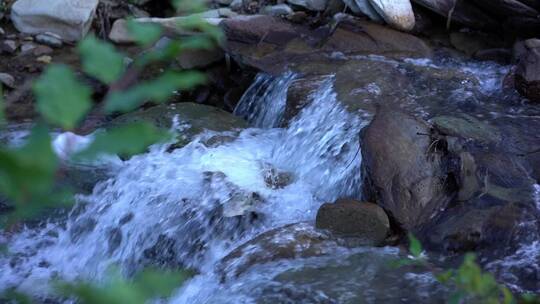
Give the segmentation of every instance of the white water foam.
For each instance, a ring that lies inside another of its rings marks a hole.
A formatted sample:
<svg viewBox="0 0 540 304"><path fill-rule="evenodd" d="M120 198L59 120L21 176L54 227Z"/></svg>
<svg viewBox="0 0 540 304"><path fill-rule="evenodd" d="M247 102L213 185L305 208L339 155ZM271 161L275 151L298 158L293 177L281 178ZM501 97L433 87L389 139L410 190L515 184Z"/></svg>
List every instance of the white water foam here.
<svg viewBox="0 0 540 304"><path fill-rule="evenodd" d="M242 131L234 141L215 146L205 144L208 139L219 134L208 132L202 134L185 147L168 153L165 146L153 147L149 153L136 156L122 164L117 176L96 186L92 195L79 197L80 204L73 210L66 224L50 223L43 229L26 228L15 234L7 235L10 254L6 257L0 257L0 288L14 287L36 295L47 294L48 283L53 277L65 280L86 279L99 281L111 265L119 265L122 271L128 275L148 264L172 267L192 267L208 275L192 280L185 288L187 294L207 294L209 286L200 286L199 281L210 284L215 263L237 245L268 229L304 220L313 221L319 205L342 196L356 197L360 188L360 158L358 133L365 124L338 104L329 79L313 97L313 102L285 129L250 128ZM292 75L287 75L283 78L270 80L259 77L271 89L263 95L264 104L256 106L259 113L250 119L260 126L273 127L283 111L285 94ZM277 172L285 172L292 177L288 185L271 187L265 177L269 168ZM246 212L240 217L223 216L228 208L241 208L233 212Z"/></svg>

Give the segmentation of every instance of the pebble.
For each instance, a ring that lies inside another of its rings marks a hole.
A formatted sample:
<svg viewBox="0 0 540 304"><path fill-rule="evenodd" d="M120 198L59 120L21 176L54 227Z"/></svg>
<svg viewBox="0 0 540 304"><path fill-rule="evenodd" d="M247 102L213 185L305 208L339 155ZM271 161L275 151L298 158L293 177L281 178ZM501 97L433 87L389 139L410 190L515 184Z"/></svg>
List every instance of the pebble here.
<svg viewBox="0 0 540 304"><path fill-rule="evenodd" d="M52 57L47 55L43 55L45 56L41 56L36 59L37 62L39 62L47 64L51 63L52 59Z"/></svg>
<svg viewBox="0 0 540 304"><path fill-rule="evenodd" d="M44 45L38 45L33 51L34 56L38 56L49 55L53 53L54 52L52 48L48 46Z"/></svg>
<svg viewBox="0 0 540 304"><path fill-rule="evenodd" d="M35 43L31 42L26 42L28 43L24 43L21 47L21 51L22 53L26 53L30 51L32 51L37 48L37 45Z"/></svg>
<svg viewBox="0 0 540 304"><path fill-rule="evenodd" d="M0 73L0 83L1 83L10 88L14 88L15 86L15 80L13 76L9 74L5 73Z"/></svg>
<svg viewBox="0 0 540 304"><path fill-rule="evenodd" d="M0 36L4 36L5 34L5 30L4 29L0 27Z"/></svg>
<svg viewBox="0 0 540 304"><path fill-rule="evenodd" d="M1 45L1 50L4 52L11 54L15 53L18 47L16 42L13 40L4 40Z"/></svg>
<svg viewBox="0 0 540 304"><path fill-rule="evenodd" d="M58 48L62 46L63 44L61 37L53 33L47 32L46 33L40 34L35 37L36 41L39 43L50 46L51 47Z"/></svg>

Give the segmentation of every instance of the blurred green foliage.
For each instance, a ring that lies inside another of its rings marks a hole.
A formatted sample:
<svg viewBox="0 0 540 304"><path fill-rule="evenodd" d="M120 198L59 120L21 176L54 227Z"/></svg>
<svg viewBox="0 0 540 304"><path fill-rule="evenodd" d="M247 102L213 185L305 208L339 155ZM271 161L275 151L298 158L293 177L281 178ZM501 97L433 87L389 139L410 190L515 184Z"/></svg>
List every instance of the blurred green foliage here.
<svg viewBox="0 0 540 304"><path fill-rule="evenodd" d="M520 296L517 300L507 287L498 283L495 279L492 274L483 271L477 263L475 254L471 253L465 254L462 264L456 269L450 269L443 272L438 271L431 268L422 253L423 251L421 243L413 234L409 234L409 252L413 262L408 262L404 261L401 265L408 265L413 264L423 266L433 271L436 278L439 282L447 286L454 291L448 299L449 304L471 303L488 304L503 304L526 303L540 303L539 299L534 295L527 294Z"/></svg>
<svg viewBox="0 0 540 304"><path fill-rule="evenodd" d="M36 216L45 208L63 205L71 201L71 196L55 186L55 177L60 167L60 162L52 149L50 132L52 128L64 130L75 130L85 119L93 107L92 90L71 67L60 64L51 64L34 84L33 91L36 98L36 109L40 116L25 143L18 147L12 147L0 143L0 197L5 197L14 207L14 211L9 213L7 222L5 215L0 215L0 224L9 224L19 220ZM172 40L164 49L150 47L164 32L160 25L129 21L128 30L138 45L145 50L128 65L126 58L114 45L90 35L79 43L77 49L80 55L83 73L112 88L128 72L130 65L142 70L149 64L159 61L173 61L184 50L209 49L217 46L222 38L220 29L205 22L202 18L196 16L184 18L177 26L184 31L193 31L195 35ZM76 299L78 303L101 304L145 303L150 299L169 296L190 274L186 272L168 272L146 270L127 280L118 275L111 275L103 285L84 282L61 282L55 285L61 296ZM205 82L205 75L199 71L171 68L155 78L134 85L123 90L111 90L101 102L100 108L107 114L131 111L148 102L157 103L165 102L178 90L187 90ZM138 122L96 132L92 143L73 157L90 159L103 154L115 154L126 157L143 152L150 145L170 138L167 130L161 130L146 122ZM173 1L174 7L186 14L196 13L205 9L205 1L191 0ZM31 303L32 299L11 289L0 297L0 302ZM0 90L0 123L5 122L3 96ZM0 254L7 254L9 249L2 245Z"/></svg>

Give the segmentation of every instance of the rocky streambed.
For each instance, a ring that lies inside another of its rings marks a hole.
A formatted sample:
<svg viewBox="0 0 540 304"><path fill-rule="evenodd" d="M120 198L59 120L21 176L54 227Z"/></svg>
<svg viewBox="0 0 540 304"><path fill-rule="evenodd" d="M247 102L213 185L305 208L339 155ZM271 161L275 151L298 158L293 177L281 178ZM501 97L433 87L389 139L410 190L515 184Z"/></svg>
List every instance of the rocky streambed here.
<svg viewBox="0 0 540 304"><path fill-rule="evenodd" d="M281 7L287 18L265 15L220 16L228 12L216 11L227 40L219 54L179 60L179 64L198 62L214 77L211 85L177 95L171 105L146 106L136 111L90 124L80 135L57 133L53 143L59 156L72 152L65 142L90 140L96 126L107 127L144 119L176 134L170 143L153 146L145 153L125 160L110 155L93 164L65 163L58 181L78 189L77 205L71 209L0 232L0 242L10 249L0 256L0 289L14 288L31 294L39 301L61 301L50 292L52 280L85 280L106 283L107 269L116 265L127 278L147 266L168 269L190 268L198 272L165 301L172 303L443 303L453 290L438 283L431 271L415 266L395 267L396 262L406 257L406 234L411 231L421 240L434 270L457 266L465 252L476 252L481 266L516 293L540 293L540 134L540 109L534 102L534 64L537 53L535 39L516 44L514 54L522 59L514 68L505 54L500 62L478 60L484 45L469 53L458 47L477 39L471 32L463 31L445 36L417 37L365 19L332 12L334 23L318 24L317 6L300 1L288 9ZM29 75L23 59L36 54L24 53L5 66L19 72L12 93L25 102L7 104L16 119L31 118L22 80ZM15 146L25 139L29 122L10 126L0 140ZM461 6L455 12L458 23L474 28L491 28L490 17L471 20ZM70 48L51 50L57 60L72 63ZM239 13L261 12L266 6L259 2L234 9ZM103 95L105 89L96 83L95 96ZM519 13L505 22L524 20ZM401 27L390 19L384 19L393 27ZM119 43L129 42L112 36Z"/></svg>

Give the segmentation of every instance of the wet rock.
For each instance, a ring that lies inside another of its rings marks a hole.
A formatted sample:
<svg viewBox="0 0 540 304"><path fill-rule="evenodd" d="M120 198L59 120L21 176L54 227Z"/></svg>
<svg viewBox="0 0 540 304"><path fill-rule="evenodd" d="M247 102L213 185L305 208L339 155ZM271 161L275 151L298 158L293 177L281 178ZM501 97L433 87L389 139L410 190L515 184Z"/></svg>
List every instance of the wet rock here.
<svg viewBox="0 0 540 304"><path fill-rule="evenodd" d="M190 142L193 137L205 130L220 131L230 131L247 127L247 123L243 120L229 113L214 107L192 103L178 103L180 104L160 105L126 114L120 116L109 123L109 127L121 125L132 122L144 121L151 122L158 127L167 129L171 128L174 118L177 117L179 125L182 130L177 137L175 147L181 147Z"/></svg>
<svg viewBox="0 0 540 304"><path fill-rule="evenodd" d="M452 45L457 49L470 56L474 55L476 53L481 50L486 49L498 47L504 47L499 37L489 35L481 33L459 32L454 32L450 34L450 41Z"/></svg>
<svg viewBox="0 0 540 304"><path fill-rule="evenodd" d="M164 234L160 234L155 242L155 244L149 248L145 249L143 253L142 261L139 262L144 266L163 267L175 269L179 269L182 265L178 258L179 256L176 245L176 241L172 238Z"/></svg>
<svg viewBox="0 0 540 304"><path fill-rule="evenodd" d="M273 74L285 71L288 66L304 62L310 62L319 58L328 58L324 55L339 53L364 55L375 54L391 57L428 57L432 54L430 48L421 40L413 36L365 21L358 20L338 19L336 28L324 27L314 30L303 25L293 24L278 18L270 16L254 16L242 17L226 19L221 24L227 38L225 50L241 63Z"/></svg>
<svg viewBox="0 0 540 304"><path fill-rule="evenodd" d="M288 5L284 4L276 4L278 5L267 6L263 8L262 13L267 15L274 16L285 16L293 13L293 10Z"/></svg>
<svg viewBox="0 0 540 304"><path fill-rule="evenodd" d="M456 22L476 29L495 29L499 24L494 19L486 14L480 9L473 5L468 1L440 0L413 0L411 1L426 8L440 15L445 18L449 18L448 17L452 11L451 20L452 23Z"/></svg>
<svg viewBox="0 0 540 304"><path fill-rule="evenodd" d="M7 73L0 73L0 83L9 88L15 88L15 78L11 75Z"/></svg>
<svg viewBox="0 0 540 304"><path fill-rule="evenodd" d="M454 198L455 194L452 190L452 179L448 178L445 166L444 151L444 141L434 137L430 126L425 122L406 114L385 108L380 108L374 118L361 137L363 158L362 165L365 178L364 185L367 199L375 202L387 211L397 224L404 229L413 230L428 222L431 218L440 212Z"/></svg>
<svg viewBox="0 0 540 304"><path fill-rule="evenodd" d="M398 29L398 30L409 31L413 29L415 24L415 18L410 1L408 0L369 0L375 9L391 27Z"/></svg>
<svg viewBox="0 0 540 304"><path fill-rule="evenodd" d="M500 132L496 127L492 126L487 122L481 121L474 117L466 114L460 114L462 115L450 116L440 116L432 118L430 122L434 124L437 129L445 135L456 136L473 139L479 142L498 144L502 138Z"/></svg>
<svg viewBox="0 0 540 304"><path fill-rule="evenodd" d="M284 188L292 183L293 179L292 173L279 170L272 166L268 164L264 164L262 170L264 179L266 186L272 189L280 189Z"/></svg>
<svg viewBox="0 0 540 304"><path fill-rule="evenodd" d="M324 257L318 258L316 263L309 263L301 260L288 267L280 267L280 265L272 265L262 271L279 274L273 276L270 286L266 287L258 299L257 303L269 304L276 303L315 303L320 304L355 303L444 303L448 298L448 290L431 275L420 267L393 267L400 258L397 248L386 247L384 248L368 248L346 255L341 255L326 259Z"/></svg>
<svg viewBox="0 0 540 304"><path fill-rule="evenodd" d="M236 277L247 271L253 266L279 260L305 258L325 255L333 251L336 246L335 242L331 241L331 237L327 233L316 231L310 224L304 223L298 223L285 226L265 232L235 249L231 253L224 257L218 266L224 276L231 278Z"/></svg>
<svg viewBox="0 0 540 304"><path fill-rule="evenodd" d="M46 32L51 32L60 36L63 40L70 41L76 41L82 39L86 34L90 28L99 0L52 0L45 2L37 0L18 0L13 5L11 9L11 18L13 23L18 30L24 33L33 34L38 34Z"/></svg>
<svg viewBox="0 0 540 304"><path fill-rule="evenodd" d="M35 40L39 43L52 47L57 48L61 47L63 45L62 40L60 36L53 33L47 32L46 32L42 34L38 34L35 38Z"/></svg>
<svg viewBox="0 0 540 304"><path fill-rule="evenodd" d="M511 61L512 53L509 49L505 48L491 48L489 49L481 49L474 53L473 58L478 60L485 61L493 61L505 65L509 64Z"/></svg>
<svg viewBox="0 0 540 304"><path fill-rule="evenodd" d="M540 102L540 47L536 47L534 41L528 41L530 42L525 44L526 50L520 58L516 68L514 81L515 81L516 88L520 94L534 102Z"/></svg>
<svg viewBox="0 0 540 304"><path fill-rule="evenodd" d="M451 209L447 210L446 214L432 226L429 226L429 232L424 233L426 237L424 241L425 245L434 249L449 253L477 251L499 251L499 254L506 251L506 253L511 252L512 248L516 248L517 242L516 238L523 222L535 220L535 213L534 209L523 204L519 203L510 203L502 205L496 205L486 206L486 198L480 197Z"/></svg>
<svg viewBox="0 0 540 304"><path fill-rule="evenodd" d="M378 245L382 243L388 235L390 228L390 223L388 217L382 208L375 204L347 199L340 199L335 202L323 204L318 210L316 218L316 228L321 229L326 229L337 235L345 237L353 237L361 239L365 244Z"/></svg>
<svg viewBox="0 0 540 304"><path fill-rule="evenodd" d="M1 45L0 50L1 48L1 51L6 53L11 54L15 53L18 47L18 43L13 40L4 40Z"/></svg>
<svg viewBox="0 0 540 304"><path fill-rule="evenodd" d="M324 11L326 8L328 0L287 0L287 2L293 5L300 6L309 10L314 11Z"/></svg>

